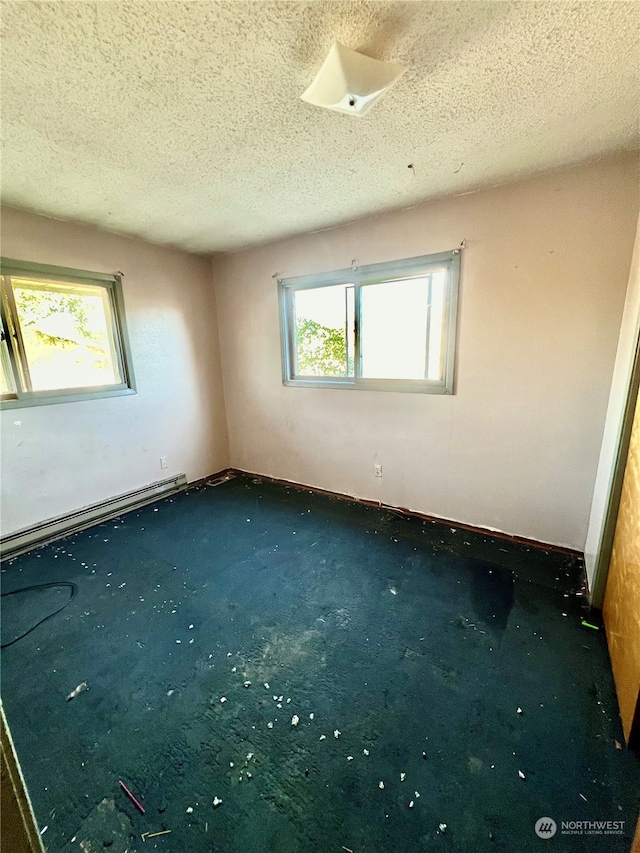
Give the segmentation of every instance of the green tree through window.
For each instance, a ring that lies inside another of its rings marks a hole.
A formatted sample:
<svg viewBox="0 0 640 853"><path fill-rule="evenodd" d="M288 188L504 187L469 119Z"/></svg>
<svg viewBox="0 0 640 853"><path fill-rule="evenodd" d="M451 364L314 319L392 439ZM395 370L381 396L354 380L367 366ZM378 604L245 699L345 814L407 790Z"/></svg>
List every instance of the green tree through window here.
<svg viewBox="0 0 640 853"><path fill-rule="evenodd" d="M3 306L2 379L0 386L0 399L3 408L9 408L134 393L133 379L128 352L120 276L44 265L1 258L1 292Z"/></svg>
<svg viewBox="0 0 640 853"><path fill-rule="evenodd" d="M347 353L345 328L330 328L308 318L297 318L297 345L298 371L301 375L332 376L347 376Z"/></svg>
<svg viewBox="0 0 640 853"><path fill-rule="evenodd" d="M78 335L87 340L96 342L100 336L90 325L87 308L88 298L67 293L48 291L34 288L20 287L18 283L14 288L15 301L20 315L22 327L34 327L37 331L39 322L53 316L66 315L72 317Z"/></svg>

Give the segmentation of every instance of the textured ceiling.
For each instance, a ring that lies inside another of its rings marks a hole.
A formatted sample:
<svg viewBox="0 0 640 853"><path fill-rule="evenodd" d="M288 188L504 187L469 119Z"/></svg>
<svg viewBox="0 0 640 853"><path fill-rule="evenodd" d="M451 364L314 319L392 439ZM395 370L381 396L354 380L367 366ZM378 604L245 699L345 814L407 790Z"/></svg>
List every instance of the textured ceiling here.
<svg viewBox="0 0 640 853"><path fill-rule="evenodd" d="M640 4L628 2L194 2L7 2L3 3L2 101L3 123L3 196L5 203L202 252L223 251L322 227L440 195L461 192L636 145L638 124ZM333 39L374 57L404 63L410 68L386 98L360 119L322 110L299 100L326 56Z"/></svg>

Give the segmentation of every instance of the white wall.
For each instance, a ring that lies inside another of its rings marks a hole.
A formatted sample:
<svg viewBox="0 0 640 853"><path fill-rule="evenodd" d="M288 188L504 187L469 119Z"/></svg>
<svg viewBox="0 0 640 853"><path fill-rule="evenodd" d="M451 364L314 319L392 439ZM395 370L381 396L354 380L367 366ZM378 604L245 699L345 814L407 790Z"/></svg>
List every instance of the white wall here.
<svg viewBox="0 0 640 853"><path fill-rule="evenodd" d="M18 259L102 272L122 271L125 304L137 390L136 395L1 411L2 530L5 534L181 472L191 481L228 467L228 447L220 366L215 299L208 260L148 243L6 208L2 213L2 255ZM160 470L160 456L168 456L168 470Z"/></svg>
<svg viewBox="0 0 640 853"><path fill-rule="evenodd" d="M445 199L332 229L233 254L214 260L231 464L236 467L578 549L584 546L638 212L638 180L635 160L618 158L460 197ZM462 262L456 395L446 396L286 387L282 386L277 289L273 275L290 276L347 267L353 259L365 264L449 250L465 239L467 243ZM383 480L373 479L374 461L383 465Z"/></svg>
<svg viewBox="0 0 640 853"><path fill-rule="evenodd" d="M636 230L635 244L618 343L617 351L595 484L585 548L585 561L589 586L592 591L595 571L604 531L605 517L612 486L615 467L632 370L640 329L640 218Z"/></svg>

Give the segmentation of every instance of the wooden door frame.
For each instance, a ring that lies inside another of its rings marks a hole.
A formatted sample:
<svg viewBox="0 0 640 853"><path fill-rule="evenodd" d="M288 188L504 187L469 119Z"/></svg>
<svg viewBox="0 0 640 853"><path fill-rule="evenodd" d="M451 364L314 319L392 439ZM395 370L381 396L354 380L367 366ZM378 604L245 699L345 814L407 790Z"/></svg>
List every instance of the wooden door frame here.
<svg viewBox="0 0 640 853"><path fill-rule="evenodd" d="M616 527L634 417L640 385L640 326L636 331L635 351L620 432L617 444L611 486L609 490L601 540L596 559L591 599L591 606L597 609L602 609L605 593Z"/></svg>
<svg viewBox="0 0 640 853"><path fill-rule="evenodd" d="M33 810L8 726L2 704L0 702L0 739L3 783L2 788L2 820L0 826L0 836L3 849L29 853L46 853L44 848Z"/></svg>

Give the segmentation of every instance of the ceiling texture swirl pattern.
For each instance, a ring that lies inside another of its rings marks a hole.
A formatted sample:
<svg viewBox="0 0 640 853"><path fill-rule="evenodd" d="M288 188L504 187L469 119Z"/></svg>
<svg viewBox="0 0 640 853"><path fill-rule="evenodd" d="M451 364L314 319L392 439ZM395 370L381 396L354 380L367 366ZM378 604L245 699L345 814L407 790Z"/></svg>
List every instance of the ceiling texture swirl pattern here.
<svg viewBox="0 0 640 853"><path fill-rule="evenodd" d="M640 4L623 2L203 2L116 2L4 2L2 39L3 199L6 204L97 226L202 253L224 252L335 224L440 196L464 192L637 146L638 133ZM409 66L392 91L360 119L317 108L299 99L324 61L333 40L373 57Z"/></svg>

